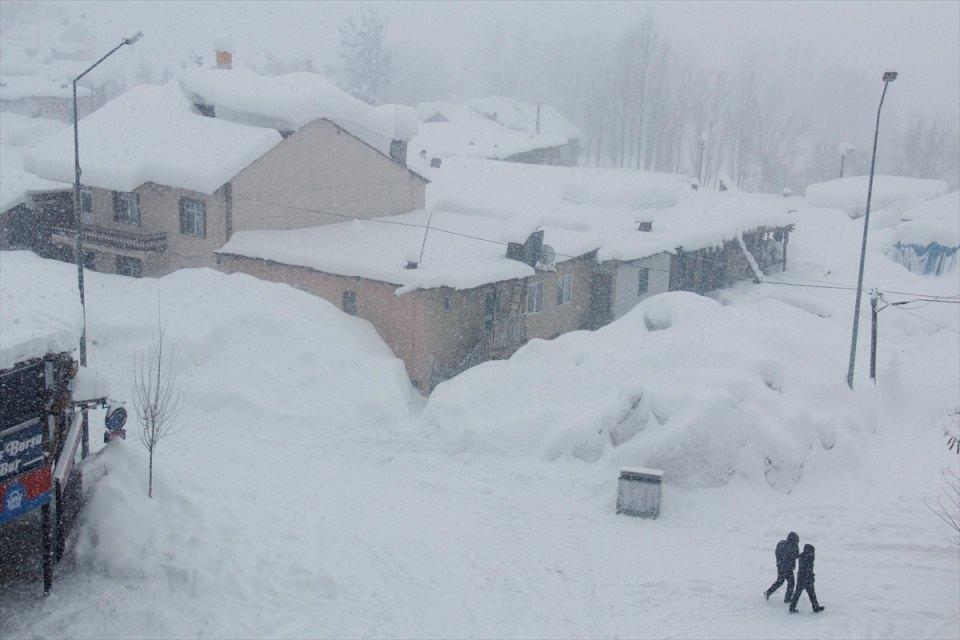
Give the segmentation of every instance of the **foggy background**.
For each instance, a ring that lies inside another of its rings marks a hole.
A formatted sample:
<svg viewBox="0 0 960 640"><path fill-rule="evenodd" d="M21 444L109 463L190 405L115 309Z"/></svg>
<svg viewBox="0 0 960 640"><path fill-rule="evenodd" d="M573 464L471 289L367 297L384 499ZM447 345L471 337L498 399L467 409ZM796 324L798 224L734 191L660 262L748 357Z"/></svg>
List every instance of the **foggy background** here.
<svg viewBox="0 0 960 640"><path fill-rule="evenodd" d="M958 187L960 72L960 2L789 3L785 2L492 3L114 2L4 2L2 6L2 36L15 37L18 26L81 24L100 41L90 49L109 47L134 26L146 33L128 62L111 67L112 94L140 82L163 82L186 65L212 65L216 38L229 33L236 66L249 66L264 74L314 70L344 80L341 29L348 18L372 14L383 27L383 45L392 56L388 84L366 99L376 102L460 101L472 97L502 95L553 105L584 130L581 164L630 167L695 174L702 143L705 180L711 182L724 173L746 190L802 190L807 183L837 177L840 143L851 143L858 149L847 161L847 175L867 172L882 71L889 66L901 72L885 101L877 171L943 179Z"/></svg>

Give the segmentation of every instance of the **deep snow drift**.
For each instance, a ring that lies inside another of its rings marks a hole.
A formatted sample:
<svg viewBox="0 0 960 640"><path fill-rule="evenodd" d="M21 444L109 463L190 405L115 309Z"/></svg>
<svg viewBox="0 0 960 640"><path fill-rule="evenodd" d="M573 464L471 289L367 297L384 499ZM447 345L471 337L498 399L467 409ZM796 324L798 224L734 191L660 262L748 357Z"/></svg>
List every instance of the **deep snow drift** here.
<svg viewBox="0 0 960 640"><path fill-rule="evenodd" d="M116 394L128 394L133 352L147 348L159 311L174 347L186 402L182 432L158 449L156 498L147 500L145 460L132 426L130 439L100 454L110 473L96 484L50 598L38 600L36 583L5 584L0 600L0 630L5 637L359 637L956 637L960 627L957 550L922 500L936 497L940 470L958 462L942 437L942 423L957 401L959 304L882 311L878 387L866 379L867 307L865 303L855 392L843 383L853 294L847 290L747 284L715 294L720 303L680 293L654 298L606 329L529 343L508 362L485 364L438 388L422 412L401 368L368 324L290 287L191 269L155 281L88 273L91 363L106 373ZM845 286L855 278L860 225L838 210L801 210L786 272L770 279ZM815 617L803 601L799 617L761 594L774 578L773 546L790 529L817 546L817 591L827 611ZM615 515L617 466L645 461L662 465L667 475L661 517L653 522ZM871 242L865 283L887 290L952 296L960 291L960 275L926 279L885 258L878 242ZM3 254L4 274L39 285L47 268L73 283L74 268L20 254Z"/></svg>

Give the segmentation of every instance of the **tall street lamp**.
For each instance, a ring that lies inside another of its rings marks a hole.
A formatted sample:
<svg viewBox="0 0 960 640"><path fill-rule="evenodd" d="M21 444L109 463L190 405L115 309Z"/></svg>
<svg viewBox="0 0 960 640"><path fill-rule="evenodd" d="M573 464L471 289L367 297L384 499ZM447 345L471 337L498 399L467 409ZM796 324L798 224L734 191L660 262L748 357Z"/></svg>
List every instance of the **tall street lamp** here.
<svg viewBox="0 0 960 640"><path fill-rule="evenodd" d="M78 272L78 284L80 299L83 315L83 324L80 342L80 364L85 367L87 363L86 352L86 324L84 278L83 231L81 208L81 195L79 153L77 83L80 80L107 58L125 45L132 45L143 37L142 31L136 31L126 37L116 46L73 79L72 85L73 93L74 154L75 164L74 199L74 215L76 230L76 241L75 256Z"/></svg>
<svg viewBox="0 0 960 640"><path fill-rule="evenodd" d="M847 378L848 387L853 390L853 381L856 353L859 318L861 301L865 259L870 212L876 157L880 115L883 103L889 84L897 78L897 71L887 70L882 77L884 85L877 113L867 196L864 219L864 224L857 289L856 293L849 363Z"/></svg>

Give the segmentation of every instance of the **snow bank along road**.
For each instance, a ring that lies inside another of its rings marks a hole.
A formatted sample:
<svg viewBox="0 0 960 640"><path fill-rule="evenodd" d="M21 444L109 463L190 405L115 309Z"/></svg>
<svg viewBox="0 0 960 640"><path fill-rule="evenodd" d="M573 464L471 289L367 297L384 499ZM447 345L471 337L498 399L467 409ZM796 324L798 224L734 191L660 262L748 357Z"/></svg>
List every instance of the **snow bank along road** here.
<svg viewBox="0 0 960 640"><path fill-rule="evenodd" d="M91 273L88 297L92 363L103 366L119 394L130 394L131 353L147 346L159 303L175 348L186 404L182 434L160 445L154 501L145 499L145 459L132 438L101 453L111 472L97 484L49 598L40 601L33 583L4 584L0 593L0 635L7 637L451 637L956 637L960 628L960 556L922 500L936 496L940 469L958 463L946 449L937 422L958 401L957 336L895 311L884 312L878 389L861 377L847 407L832 390L808 399L812 417L833 424L834 441L828 450L818 428L792 439L762 426L793 414L796 393L809 393L822 366L843 386L846 354L841 349L853 300L843 292L764 285L730 290L712 313L720 323L728 310L765 309L791 333L829 347L800 353L771 349L775 362L755 370L757 345L732 331L729 368L715 367L685 393L697 407L731 405L732 415L757 415L731 439L704 431L706 412L678 413L667 391L656 390L673 411L663 424L650 418L621 447L578 447L597 442L550 413L556 387L574 373L547 366L570 341L527 346L544 360L539 385L517 377L547 417L538 423L530 411L517 411L516 435L506 431L505 408L487 393L511 373L526 376L529 354L471 372L480 393L441 387L427 406L411 392L401 367L367 324L293 289L208 271L184 271L162 279L136 281ZM856 274L845 244L856 246L856 224L840 212L812 212L791 244L795 267L783 277L840 282ZM648 521L614 515L617 466L652 450L684 465L686 474L665 486L662 518ZM791 529L817 548L817 592L827 611L815 617L804 600L798 617L761 593L774 578L773 545ZM872 253L867 280L903 290L956 294L957 279L924 280ZM602 350L628 348L614 331L577 335L587 368ZM659 340L676 328L677 349L701 321L680 302L673 327L636 340ZM762 457L771 451L799 469L773 489ZM598 430L616 424L617 394L606 394L604 407L581 417ZM957 327L955 305L931 305L919 311L939 324ZM23 254L2 254L4 278L31 272ZM715 448L724 454L723 474L709 465ZM613 369L608 385L623 388L624 369ZM453 399L463 407L459 429ZM694 384L677 373L677 384Z"/></svg>

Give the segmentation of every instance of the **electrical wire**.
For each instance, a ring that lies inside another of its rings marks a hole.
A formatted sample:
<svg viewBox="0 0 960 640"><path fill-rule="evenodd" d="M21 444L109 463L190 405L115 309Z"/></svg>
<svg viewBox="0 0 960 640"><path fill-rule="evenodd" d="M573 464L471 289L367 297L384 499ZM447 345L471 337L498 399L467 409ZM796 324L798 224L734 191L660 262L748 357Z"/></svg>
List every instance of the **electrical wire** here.
<svg viewBox="0 0 960 640"><path fill-rule="evenodd" d="M480 241L502 246L509 246L509 242L501 241L433 226L395 220L387 220L380 218L360 218L347 214L336 213L331 211L265 201L245 195L234 197L252 202L309 213L313 213L350 220L360 220L365 223L376 223L420 229L439 232L458 237ZM758 281L763 284L850 291L857 291L857 286L838 284L819 284L800 282L790 282L763 278ZM960 294L949 296L939 296L915 292L889 291L883 290L887 294L922 296L924 301L960 302ZM726 267L728 263L699 256L697 260ZM644 268L649 271L671 273L670 269L637 265L636 268ZM583 257L556 252L557 256L569 259ZM348 204L366 197L368 193L359 197L339 204ZM383 188L396 184L391 182L385 184Z"/></svg>

